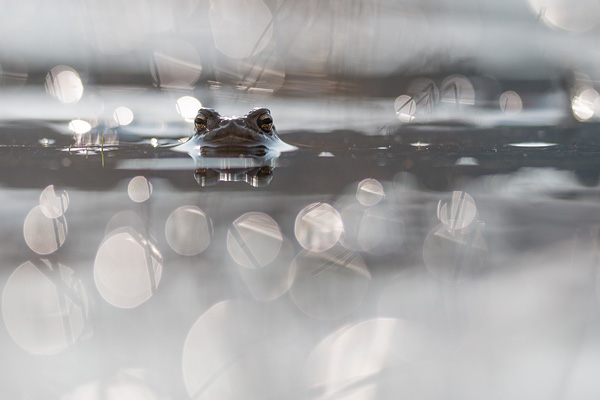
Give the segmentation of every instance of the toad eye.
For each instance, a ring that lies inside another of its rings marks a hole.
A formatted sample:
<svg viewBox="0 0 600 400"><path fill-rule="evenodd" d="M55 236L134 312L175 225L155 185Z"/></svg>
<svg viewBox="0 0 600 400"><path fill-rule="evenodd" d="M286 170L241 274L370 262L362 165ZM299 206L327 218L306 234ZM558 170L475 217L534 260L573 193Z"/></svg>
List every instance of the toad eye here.
<svg viewBox="0 0 600 400"><path fill-rule="evenodd" d="M271 132L273 124L273 120L271 116L268 112L265 112L258 117L257 123L261 130L267 133Z"/></svg>
<svg viewBox="0 0 600 400"><path fill-rule="evenodd" d="M201 113L196 116L196 117L194 121L195 127L198 132L202 131L202 130L206 129L207 125L207 116Z"/></svg>

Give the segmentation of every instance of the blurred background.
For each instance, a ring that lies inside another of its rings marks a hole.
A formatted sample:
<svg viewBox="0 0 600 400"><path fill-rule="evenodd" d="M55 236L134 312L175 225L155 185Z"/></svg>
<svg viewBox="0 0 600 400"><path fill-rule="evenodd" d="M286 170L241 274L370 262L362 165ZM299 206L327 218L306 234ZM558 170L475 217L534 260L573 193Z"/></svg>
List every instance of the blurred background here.
<svg viewBox="0 0 600 400"><path fill-rule="evenodd" d="M0 1L0 399L24 400L308 399L365 400L396 399L588 399L600 396L600 336L599 271L600 203L599 72L600 0L529 0L363 0L126 0ZM170 147L194 133L193 120L200 106L213 107L223 115L242 115L258 105L270 108L281 139L298 147L296 151L262 157L216 157L175 151Z"/></svg>
<svg viewBox="0 0 600 400"><path fill-rule="evenodd" d="M356 105L369 111L362 115L350 111L350 120L367 125L397 122L427 122L433 118L450 119L463 118L482 123L517 120L538 123L569 114L573 105L577 120L595 119L598 93L594 87L599 59L597 42L600 7L595 0L580 0L575 5L563 0L453 1L316 1L227 0L215 2L196 0L146 1L71 1L49 2L33 0L25 2L3 1L0 25L0 84L4 101L1 118L53 118L77 115L81 118L111 118L119 105L129 108L119 119L159 117L177 119L175 107L165 107L159 100L171 103L187 94L208 106L235 103L225 113L244 113L247 105L236 107L241 102L275 103L287 112L288 108L271 99L309 99L322 104L316 109L306 102L286 104L297 112L312 114L302 122L321 128L337 110L330 103L337 101L373 100L369 105ZM477 109L456 114L456 106L449 111L436 106L457 102ZM296 120L286 118L279 124L297 130ZM187 107L196 108L197 102L180 104L180 114ZM32 96L44 86L50 96Z"/></svg>

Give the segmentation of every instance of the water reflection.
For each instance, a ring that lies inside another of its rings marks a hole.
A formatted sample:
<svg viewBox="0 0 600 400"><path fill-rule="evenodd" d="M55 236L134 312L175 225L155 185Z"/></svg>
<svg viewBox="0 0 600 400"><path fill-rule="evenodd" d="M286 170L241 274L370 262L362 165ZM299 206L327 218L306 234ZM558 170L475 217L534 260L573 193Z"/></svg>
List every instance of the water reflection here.
<svg viewBox="0 0 600 400"><path fill-rule="evenodd" d="M19 266L12 274L6 283L2 296L2 311L5 324L13 340L26 351L35 354L52 355L61 352L78 340L84 330L88 316L88 302L86 292L80 280L75 277L72 270L60 264L53 264L45 258L35 263L28 261Z"/></svg>
<svg viewBox="0 0 600 400"><path fill-rule="evenodd" d="M220 182L245 182L254 187L263 187L269 185L273 178L273 170L275 166L276 158L264 157L242 157L238 158L222 157L210 160L204 157L196 158L196 168L194 172L194 176L199 185L203 187L212 186Z"/></svg>

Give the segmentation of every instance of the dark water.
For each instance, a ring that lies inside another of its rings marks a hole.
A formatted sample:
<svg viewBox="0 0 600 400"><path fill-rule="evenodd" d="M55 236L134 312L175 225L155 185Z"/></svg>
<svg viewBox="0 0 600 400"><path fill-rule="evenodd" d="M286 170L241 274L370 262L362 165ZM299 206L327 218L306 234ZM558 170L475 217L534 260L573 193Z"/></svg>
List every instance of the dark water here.
<svg viewBox="0 0 600 400"><path fill-rule="evenodd" d="M370 137L352 130L282 132L282 138L300 149L264 160L232 156L196 159L165 146L175 140L128 137L126 132L94 130L84 138L64 136L43 123L15 122L1 127L0 156L2 323L0 327L1 398L46 399L195 399L270 398L277 399L498 398L581 398L600 389L593 376L599 361L597 279L600 206L598 142L594 124L559 128L469 128L464 126L406 127Z"/></svg>

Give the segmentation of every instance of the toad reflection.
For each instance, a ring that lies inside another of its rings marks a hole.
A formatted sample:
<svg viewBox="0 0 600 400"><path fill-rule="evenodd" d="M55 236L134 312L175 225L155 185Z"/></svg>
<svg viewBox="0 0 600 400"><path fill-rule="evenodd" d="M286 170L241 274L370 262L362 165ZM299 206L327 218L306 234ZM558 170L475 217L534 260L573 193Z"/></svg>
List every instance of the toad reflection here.
<svg viewBox="0 0 600 400"><path fill-rule="evenodd" d="M203 186L213 185L220 181L244 181L256 187L268 185L272 178L272 171L281 152L292 151L296 148L283 142L279 137L273 124L273 119L268 108L255 108L242 117L228 117L222 116L212 108L201 108L194 121L195 127L195 133L187 142L178 147L177 151L186 151L196 162L195 177L199 184Z"/></svg>

